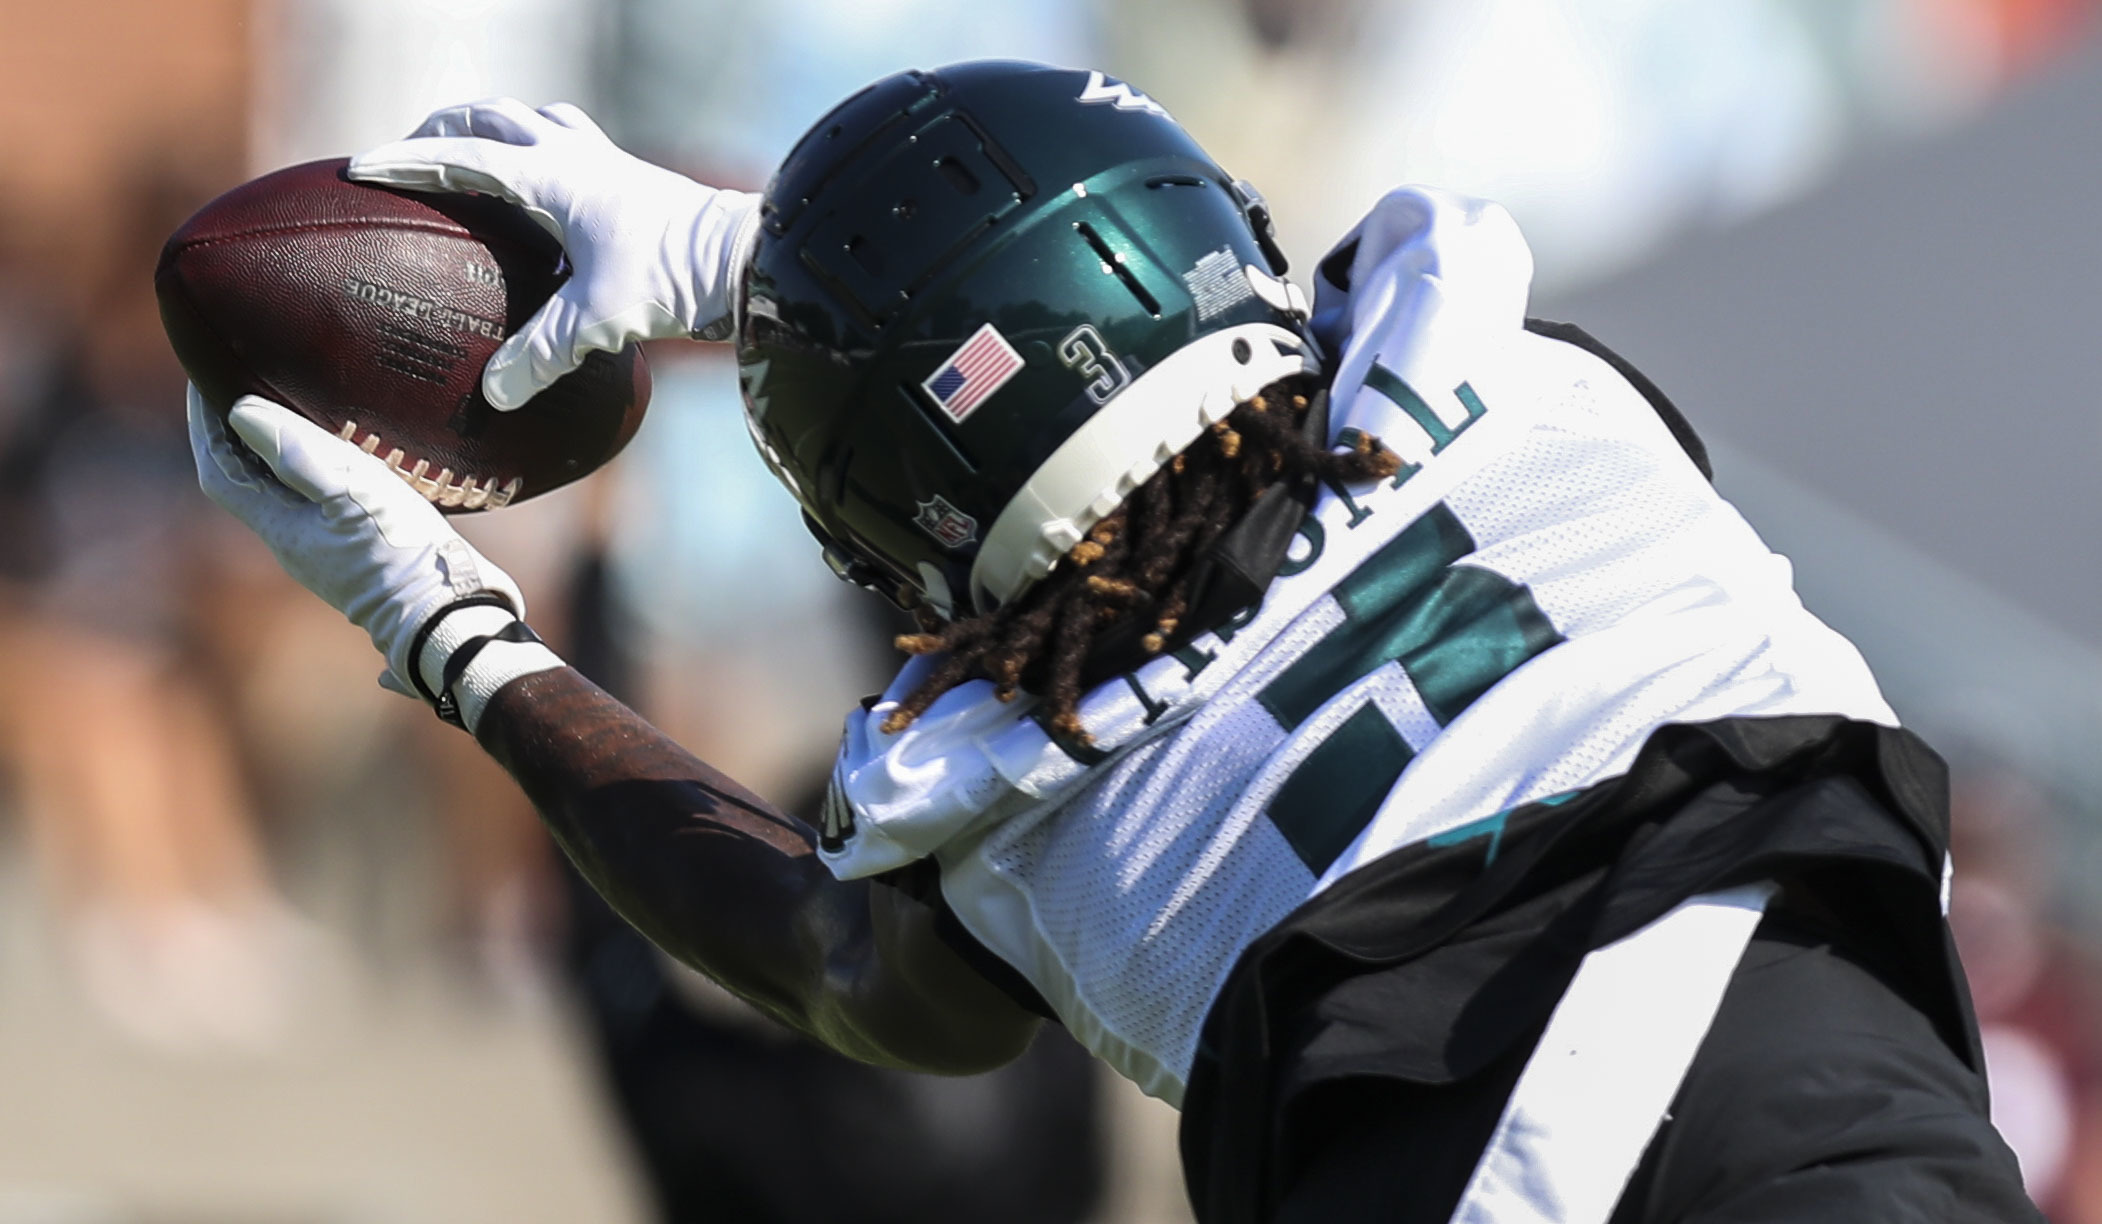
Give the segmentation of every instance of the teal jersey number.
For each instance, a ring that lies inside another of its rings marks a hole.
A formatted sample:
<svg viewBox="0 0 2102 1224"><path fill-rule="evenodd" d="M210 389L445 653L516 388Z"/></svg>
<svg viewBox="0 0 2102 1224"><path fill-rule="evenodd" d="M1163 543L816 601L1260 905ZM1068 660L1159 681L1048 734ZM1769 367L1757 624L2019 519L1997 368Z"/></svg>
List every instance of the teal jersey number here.
<svg viewBox="0 0 2102 1224"><path fill-rule="evenodd" d="M1333 591L1345 620L1266 686L1258 698L1286 730L1294 729L1341 691L1390 662L1403 668L1439 726L1448 724L1506 674L1562 640L1526 587L1480 567L1456 563L1475 551L1475 543L1449 508L1441 504L1422 516L1345 578ZM1415 752L1369 702L1331 733L1282 784L1269 807L1269 816L1311 872L1322 875L1369 821Z"/></svg>

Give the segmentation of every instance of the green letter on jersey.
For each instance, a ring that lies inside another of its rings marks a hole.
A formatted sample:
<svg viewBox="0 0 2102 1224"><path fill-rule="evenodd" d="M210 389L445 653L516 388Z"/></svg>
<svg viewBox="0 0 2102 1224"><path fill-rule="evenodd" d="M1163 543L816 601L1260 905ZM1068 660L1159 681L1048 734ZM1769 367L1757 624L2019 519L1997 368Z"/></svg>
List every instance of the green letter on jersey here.
<svg viewBox="0 0 2102 1224"><path fill-rule="evenodd" d="M1385 367L1374 362L1367 370L1363 385L1395 403L1427 434L1432 444L1432 455L1440 453L1486 412L1486 407L1469 383L1463 382L1453 390L1466 413L1466 419L1456 427L1446 425L1428 403L1397 375ZM1398 486L1411 471L1394 481Z"/></svg>

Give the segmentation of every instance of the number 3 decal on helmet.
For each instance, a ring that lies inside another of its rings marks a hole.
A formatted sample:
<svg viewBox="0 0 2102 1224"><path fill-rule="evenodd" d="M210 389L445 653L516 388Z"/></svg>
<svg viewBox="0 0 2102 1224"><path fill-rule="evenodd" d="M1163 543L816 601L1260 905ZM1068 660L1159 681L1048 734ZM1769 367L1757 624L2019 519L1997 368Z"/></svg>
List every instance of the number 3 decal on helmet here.
<svg viewBox="0 0 2102 1224"><path fill-rule="evenodd" d="M1057 351L1060 358L1068 367L1077 371L1086 382L1086 393L1091 401L1098 405L1105 404L1112 396L1130 383L1131 377L1127 369L1092 324L1081 324L1060 341Z"/></svg>

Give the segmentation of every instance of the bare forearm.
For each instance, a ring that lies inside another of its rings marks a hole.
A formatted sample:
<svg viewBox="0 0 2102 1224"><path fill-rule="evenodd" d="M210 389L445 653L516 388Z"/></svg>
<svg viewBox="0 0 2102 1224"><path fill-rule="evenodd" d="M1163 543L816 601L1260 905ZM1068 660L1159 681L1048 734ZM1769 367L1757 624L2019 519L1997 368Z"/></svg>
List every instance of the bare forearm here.
<svg viewBox="0 0 2102 1224"><path fill-rule="evenodd" d="M849 1055L876 1062L948 1072L978 1070L1004 1062L1026 1044L1035 1021L960 962L934 935L926 908L866 882L838 882L818 860L810 828L766 804L674 743L632 711L568 668L525 676L496 693L477 728L479 742L516 778L575 865L620 914L660 946L784 1022Z"/></svg>
<svg viewBox="0 0 2102 1224"><path fill-rule="evenodd" d="M828 911L845 918L862 886L844 886L830 877L816 857L811 832L708 766L571 669L529 675L497 694L477 730L481 743L517 780L571 860L618 912L663 948L786 1022L808 1029L813 992L822 988L826 953L824 924Z"/></svg>

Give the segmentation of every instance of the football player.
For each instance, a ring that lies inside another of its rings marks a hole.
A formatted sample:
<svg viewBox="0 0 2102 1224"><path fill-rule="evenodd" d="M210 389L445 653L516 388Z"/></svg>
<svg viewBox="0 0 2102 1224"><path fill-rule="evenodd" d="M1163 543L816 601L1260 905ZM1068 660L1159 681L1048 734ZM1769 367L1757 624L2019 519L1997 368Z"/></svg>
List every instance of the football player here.
<svg viewBox="0 0 2102 1224"><path fill-rule="evenodd" d="M1947 822L1941 762L1898 724L1856 650L1800 605L1787 566L1711 488L1702 444L1657 387L1576 328L1526 318L1530 253L1498 206L1413 187L1387 195L1316 269L1313 307L1287 279L1261 196L1220 169L1151 97L1099 73L980 62L881 80L816 123L761 197L710 189L625 155L576 109L495 101L438 112L412 137L355 158L354 176L403 188L496 193L517 202L564 241L575 275L484 372L490 401L513 411L590 352L653 337L735 338L751 434L839 575L898 601L921 621L890 690L849 716L825 808L800 819L739 788L571 671L527 629L518 589L379 462L274 404L244 399L230 420L261 466L192 401L200 479L304 582L367 630L388 661L383 682L429 701L511 771L583 874L658 944L792 1027L859 1059L956 1074L1001 1064L1049 1017L1144 1090L1181 1107L1188 1190L1206 1221L2034 1220L1987 1110L1977 1037L1942 915Z"/></svg>

